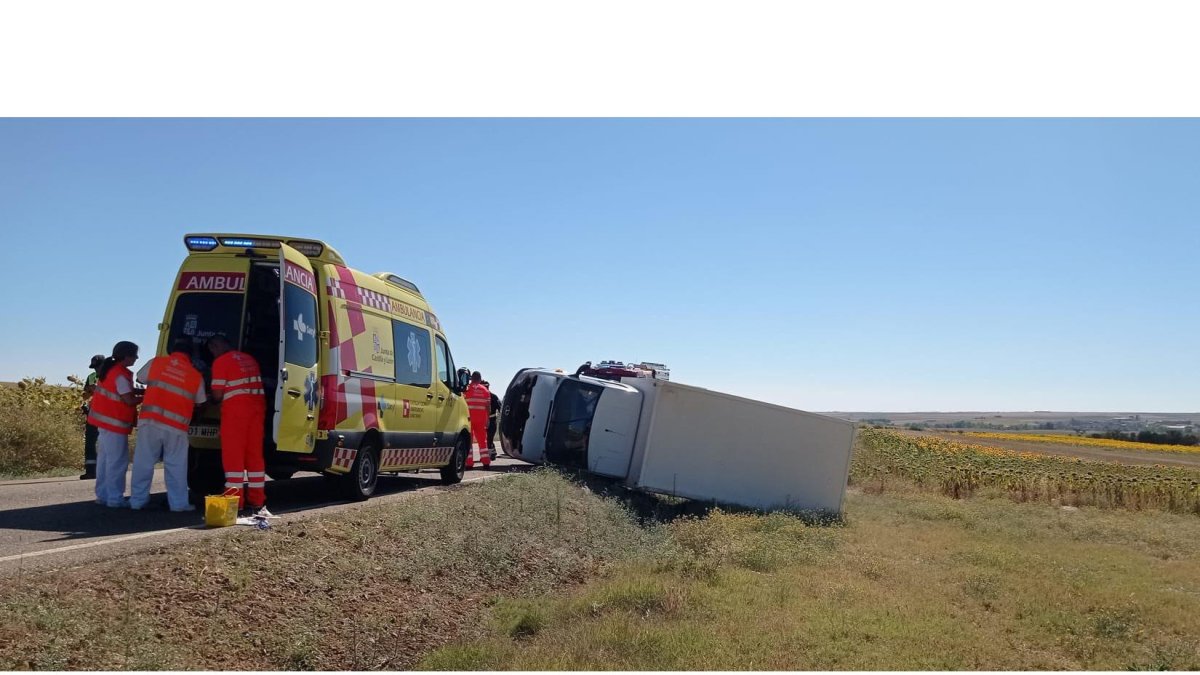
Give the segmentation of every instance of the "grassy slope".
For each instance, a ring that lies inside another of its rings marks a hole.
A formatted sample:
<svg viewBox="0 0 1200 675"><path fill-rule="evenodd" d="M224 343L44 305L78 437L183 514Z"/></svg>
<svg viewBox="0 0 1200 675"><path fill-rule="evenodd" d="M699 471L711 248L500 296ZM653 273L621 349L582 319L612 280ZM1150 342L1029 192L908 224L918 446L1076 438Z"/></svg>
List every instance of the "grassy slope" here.
<svg viewBox="0 0 1200 675"><path fill-rule="evenodd" d="M424 668L467 669L892 670L953 669L982 670L1172 668L1200 668L1200 517L1066 508L984 499L957 501L926 494L889 492L881 495L855 493L848 499L848 525L792 534L789 557L796 562L773 568L754 555L732 555L705 572L664 563L630 565L563 598L500 604L493 613L491 635L474 643L443 648L420 663ZM754 532L742 531L725 541L743 541Z"/></svg>
<svg viewBox="0 0 1200 675"><path fill-rule="evenodd" d="M378 505L258 532L241 528L191 544L53 574L29 575L0 589L0 668L133 669L391 669L411 667L465 669L1099 669L1200 667L1200 517L1149 512L1064 508L983 498L955 501L889 483L885 494L852 493L845 524L810 526L793 517L714 513L645 529L625 510L550 473L540 472L398 503Z"/></svg>

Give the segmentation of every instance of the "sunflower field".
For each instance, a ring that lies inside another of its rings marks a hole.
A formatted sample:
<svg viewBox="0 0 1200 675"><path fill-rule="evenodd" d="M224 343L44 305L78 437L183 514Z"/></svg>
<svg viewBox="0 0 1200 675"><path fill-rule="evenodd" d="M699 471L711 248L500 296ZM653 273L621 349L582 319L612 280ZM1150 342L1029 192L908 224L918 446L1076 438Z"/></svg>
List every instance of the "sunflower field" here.
<svg viewBox="0 0 1200 675"><path fill-rule="evenodd" d="M988 432L969 432L961 432L963 436L984 439L1017 440L1031 442L1050 443L1103 448L1114 450L1146 450L1162 452L1200 453L1200 446L1171 445L1088 437L1060 434L1031 434Z"/></svg>
<svg viewBox="0 0 1200 675"><path fill-rule="evenodd" d="M1001 494L1017 501L1037 501L1073 506L1091 506L1139 510L1151 509L1200 514L1200 470L1161 466L1136 466L1031 453L959 442L932 436L910 436L884 429L865 428L858 431L859 444L851 468L851 482L867 489L884 489L890 477L900 477L923 489L938 491L953 498L964 498L979 494Z"/></svg>

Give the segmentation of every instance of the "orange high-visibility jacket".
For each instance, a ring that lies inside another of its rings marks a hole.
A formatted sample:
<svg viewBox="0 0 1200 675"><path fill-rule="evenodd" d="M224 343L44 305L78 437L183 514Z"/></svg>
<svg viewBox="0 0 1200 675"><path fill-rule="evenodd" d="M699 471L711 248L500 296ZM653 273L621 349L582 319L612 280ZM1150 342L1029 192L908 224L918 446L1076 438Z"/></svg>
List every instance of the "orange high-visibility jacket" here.
<svg viewBox="0 0 1200 675"><path fill-rule="evenodd" d="M139 416L139 420L153 420L182 431L187 431L192 417L196 392L202 384L204 378L191 364L187 355L180 352L155 358L151 363L148 375L147 387Z"/></svg>
<svg viewBox="0 0 1200 675"><path fill-rule="evenodd" d="M112 366L103 380L97 382L91 402L87 421L95 427L116 433L127 435L131 433L136 415L136 406L125 403L117 392L116 382L119 377L127 378L132 386L132 375L128 368L119 363Z"/></svg>
<svg viewBox="0 0 1200 675"><path fill-rule="evenodd" d="M259 366L251 355L235 350L231 350L217 358L212 365L212 389L214 393L223 393L222 405L234 401L238 401L237 405L265 404L264 391Z"/></svg>
<svg viewBox="0 0 1200 675"><path fill-rule="evenodd" d="M469 414L473 419L481 415L484 419L488 418L491 400L491 395L488 389L484 385L472 383L466 389L464 393L464 397L468 405Z"/></svg>

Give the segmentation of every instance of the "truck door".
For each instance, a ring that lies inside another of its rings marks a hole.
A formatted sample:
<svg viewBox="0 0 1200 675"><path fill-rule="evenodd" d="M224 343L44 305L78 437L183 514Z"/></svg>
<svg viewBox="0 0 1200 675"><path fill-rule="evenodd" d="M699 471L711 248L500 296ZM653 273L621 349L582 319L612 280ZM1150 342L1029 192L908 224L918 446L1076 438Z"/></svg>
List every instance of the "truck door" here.
<svg viewBox="0 0 1200 675"><path fill-rule="evenodd" d="M307 257L285 244L281 244L280 263L280 307L279 374L275 397L274 438L278 451L285 452L310 453L313 449L317 414L319 407L319 391L317 375L318 345L318 324L316 278Z"/></svg>

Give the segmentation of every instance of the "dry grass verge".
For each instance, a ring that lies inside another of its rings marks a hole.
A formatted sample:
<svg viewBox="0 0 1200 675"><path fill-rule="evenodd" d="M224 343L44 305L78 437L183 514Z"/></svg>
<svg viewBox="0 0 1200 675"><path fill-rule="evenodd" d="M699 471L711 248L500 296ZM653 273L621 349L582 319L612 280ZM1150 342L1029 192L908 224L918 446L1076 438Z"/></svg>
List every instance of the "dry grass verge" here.
<svg viewBox="0 0 1200 675"><path fill-rule="evenodd" d="M190 544L75 569L28 576L0 593L0 669L319 670L401 669L410 666L426 652L453 639L482 634L481 611L500 596L539 596L561 585L579 582L613 562L654 550L663 540L656 530L640 528L630 513L614 501L602 500L552 472L538 471L393 504L371 504L350 512L280 525L269 531L239 529Z"/></svg>

